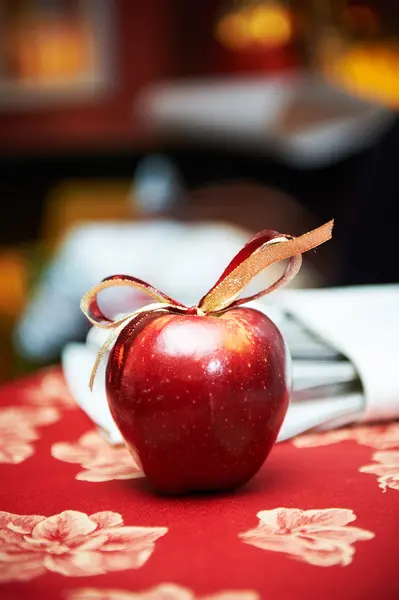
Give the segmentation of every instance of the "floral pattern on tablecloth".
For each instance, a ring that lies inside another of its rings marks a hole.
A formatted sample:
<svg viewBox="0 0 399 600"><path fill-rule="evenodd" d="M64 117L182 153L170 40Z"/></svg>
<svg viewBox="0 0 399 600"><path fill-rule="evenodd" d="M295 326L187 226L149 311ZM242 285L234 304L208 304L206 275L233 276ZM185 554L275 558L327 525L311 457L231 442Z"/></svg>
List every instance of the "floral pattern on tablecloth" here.
<svg viewBox="0 0 399 600"><path fill-rule="evenodd" d="M77 404L69 391L61 371L57 368L52 367L43 370L34 384L28 385L24 391L24 400L32 404L39 406L53 406L62 409L77 409Z"/></svg>
<svg viewBox="0 0 399 600"><path fill-rule="evenodd" d="M88 515L82 512L71 510L67 510L61 513L48 517L37 515L18 515L6 512L0 512L0 582L19 580L25 581L33 579L50 571L66 576L76 577L103 574L108 572L139 568L143 566L154 551L156 541L167 533L167 527L147 527L125 526L120 514L108 510Z"/></svg>
<svg viewBox="0 0 399 600"><path fill-rule="evenodd" d="M131 481L133 460L119 448L100 445L107 444L89 424L86 415L55 390L65 382L56 370L53 391L39 392L51 370L0 388L0 460L9 464L0 464L0 508L11 512L0 512L0 596L17 600L40 600L47 597L56 600L248 600L305 598L309 591L309 572L314 593L330 600L336 593L337 582L351 597L381 594L387 600L397 600L397 589L392 587L397 570L398 531L395 520L399 499L399 424L365 425L303 436L291 443L278 444L254 480L234 493L163 497L154 493L144 480Z"/></svg>
<svg viewBox="0 0 399 600"><path fill-rule="evenodd" d="M56 422L59 418L59 412L55 409L50 407L46 408L38 408L28 407L13 406L0 409L0 463L19 464L34 454L35 450L33 442L40 438L38 428Z"/></svg>
<svg viewBox="0 0 399 600"><path fill-rule="evenodd" d="M367 473L376 475L379 486L385 493L388 488L399 491L399 451L382 451L373 454L371 459L375 461L375 463L361 467L359 470L362 473Z"/></svg>
<svg viewBox="0 0 399 600"><path fill-rule="evenodd" d="M356 426L323 432L314 432L300 435L291 441L297 448L310 448L329 445L350 440L356 441L358 444L381 450L399 447L399 421L387 424L379 425Z"/></svg>
<svg viewBox="0 0 399 600"><path fill-rule="evenodd" d="M69 591L66 596L66 600L260 600L260 596L256 592L247 590L241 591L224 591L203 596L198 596L193 592L187 588L174 584L168 583L164 583L150 589L140 592L133 592L125 590L107 589L85 588Z"/></svg>
<svg viewBox="0 0 399 600"><path fill-rule="evenodd" d="M114 480L132 479L143 477L144 473L125 445L113 446L107 443L99 434L96 430L91 430L80 437L78 441L73 443L69 442L59 442L53 445L51 449L51 453L54 458L66 462L79 464L84 470L79 472L75 477L79 480L93 482L100 482Z"/></svg>
<svg viewBox="0 0 399 600"><path fill-rule="evenodd" d="M239 535L243 542L264 550L284 553L315 566L326 567L338 565L345 566L351 564L355 549L352 545L358 541L372 540L374 533L365 529L347 525L357 519L352 510L340 508L335 508L315 510L302 510L294 508L277 508L272 510L263 510L257 513L259 521L258 526Z"/></svg>

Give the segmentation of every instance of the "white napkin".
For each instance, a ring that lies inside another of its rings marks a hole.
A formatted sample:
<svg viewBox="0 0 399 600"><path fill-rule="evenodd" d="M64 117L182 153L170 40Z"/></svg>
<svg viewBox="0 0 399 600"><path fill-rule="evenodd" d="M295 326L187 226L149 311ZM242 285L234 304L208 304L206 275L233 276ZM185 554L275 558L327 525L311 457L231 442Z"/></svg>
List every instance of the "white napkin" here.
<svg viewBox="0 0 399 600"><path fill-rule="evenodd" d="M316 290L286 291L281 296L282 306L322 339L349 359L356 369L362 382L365 404L361 419L367 421L375 421L387 419L399 418L399 379L397 373L399 361L399 285L384 285L380 286L364 286Z"/></svg>
<svg viewBox="0 0 399 600"><path fill-rule="evenodd" d="M278 303L273 306L257 303L256 307L270 315L283 330L287 311L327 343L325 355L320 354L319 347L323 348L322 343L315 341L316 355L313 360L307 355L306 360L296 358L304 348L309 350L304 343L296 346L293 365L294 394L278 440L284 440L316 427L332 428L352 422L365 420L374 421L399 417L399 379L397 375L399 352L399 285L385 286L288 291L278 294ZM67 383L79 405L97 425L107 432L111 443L121 442L121 436L109 412L104 387L105 359L98 372L93 393L88 388L89 375L97 352L104 338L103 330L91 329L86 344L69 344L63 349L62 362ZM295 395L298 391L325 385L330 386L350 382L358 372L362 386L361 391L314 395L296 402ZM339 360L335 351L329 351L329 346L343 355L351 362Z"/></svg>
<svg viewBox="0 0 399 600"><path fill-rule="evenodd" d="M106 360L104 359L99 366L94 383L93 392L90 391L88 382L90 375L97 353L97 351L87 345L78 343L67 344L62 353L62 365L64 374L68 387L79 406L89 417L105 434L108 440L112 444L116 444L122 442L122 437L111 415L108 405L105 392L105 378Z"/></svg>

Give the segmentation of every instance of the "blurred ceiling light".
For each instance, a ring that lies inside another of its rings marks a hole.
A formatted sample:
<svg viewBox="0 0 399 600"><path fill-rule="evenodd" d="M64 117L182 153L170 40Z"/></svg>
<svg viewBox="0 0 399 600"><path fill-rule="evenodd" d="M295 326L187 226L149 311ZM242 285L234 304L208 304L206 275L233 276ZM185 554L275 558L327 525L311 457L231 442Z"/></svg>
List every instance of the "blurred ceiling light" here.
<svg viewBox="0 0 399 600"><path fill-rule="evenodd" d="M215 36L221 45L230 49L238 50L253 47L273 48L283 46L291 40L293 33L291 11L283 4L275 0L242 0L226 11L219 19L215 28Z"/></svg>
<svg viewBox="0 0 399 600"><path fill-rule="evenodd" d="M338 56L335 61L325 67L326 74L337 83L356 94L388 105L394 108L399 108L399 44L370 44L360 43L348 48Z"/></svg>

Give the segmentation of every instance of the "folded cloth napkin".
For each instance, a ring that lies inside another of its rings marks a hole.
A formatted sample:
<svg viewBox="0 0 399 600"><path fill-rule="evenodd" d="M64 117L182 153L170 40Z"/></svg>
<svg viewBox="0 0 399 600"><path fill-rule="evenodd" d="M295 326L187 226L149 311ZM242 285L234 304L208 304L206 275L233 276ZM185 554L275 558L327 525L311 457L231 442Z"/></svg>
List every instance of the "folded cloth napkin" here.
<svg viewBox="0 0 399 600"><path fill-rule="evenodd" d="M396 372L399 356L399 285L389 285L315 290L291 290L278 293L274 305L256 302L251 304L270 316L282 330L293 357L293 393L289 409L278 439L282 441L314 428L331 428L357 421L376 421L399 418L399 380ZM122 439L108 409L105 391L105 377L106 359L100 364L92 393L88 386L89 377L98 350L105 338L106 332L93 328L89 333L85 344L69 344L63 349L62 362L67 383L79 405L106 435L110 443L120 443Z"/></svg>
<svg viewBox="0 0 399 600"><path fill-rule="evenodd" d="M287 291L280 296L283 309L294 316L330 346L349 359L356 369L362 384L364 399L364 408L361 415L362 421L380 421L399 417L399 380L397 376L399 357L399 285L384 285L380 286L363 286L317 290Z"/></svg>

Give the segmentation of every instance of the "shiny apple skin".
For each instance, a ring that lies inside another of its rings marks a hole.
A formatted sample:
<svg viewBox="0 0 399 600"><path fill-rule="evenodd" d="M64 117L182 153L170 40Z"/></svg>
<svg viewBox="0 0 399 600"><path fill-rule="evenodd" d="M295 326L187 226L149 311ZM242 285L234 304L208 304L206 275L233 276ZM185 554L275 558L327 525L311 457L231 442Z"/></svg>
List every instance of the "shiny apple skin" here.
<svg viewBox="0 0 399 600"><path fill-rule="evenodd" d="M175 494L193 491L228 490L240 486L253 477L263 464L277 437L288 407L291 386L288 351L281 335L274 323L261 312L247 307L231 309L217 317L163 313L143 315L135 326L128 326L123 330L110 354L106 377L106 390L111 413L133 454L138 457L149 482L162 493Z"/></svg>

